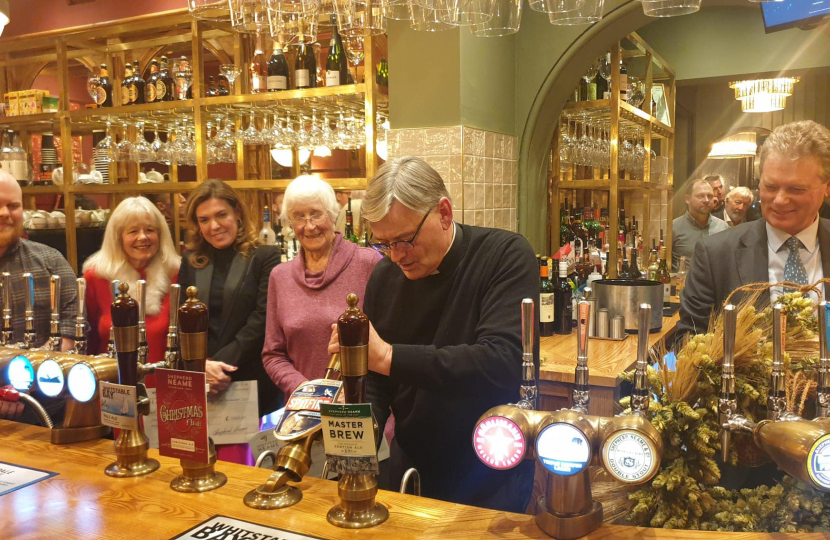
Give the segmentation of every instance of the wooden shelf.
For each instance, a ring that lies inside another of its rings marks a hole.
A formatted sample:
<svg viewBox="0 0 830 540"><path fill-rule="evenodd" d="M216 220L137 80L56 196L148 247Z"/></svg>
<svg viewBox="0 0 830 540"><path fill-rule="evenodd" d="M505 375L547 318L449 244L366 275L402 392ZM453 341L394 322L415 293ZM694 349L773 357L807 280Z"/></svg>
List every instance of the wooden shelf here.
<svg viewBox="0 0 830 540"><path fill-rule="evenodd" d="M661 122L655 117L623 101L620 101L620 121L619 125L621 130L640 128L645 128L651 123L653 138L667 138L674 135L674 129ZM611 114L611 99L606 99L590 101L567 103L563 109L563 115L573 120L579 121L583 119L589 122L603 121L610 122Z"/></svg>
<svg viewBox="0 0 830 540"><path fill-rule="evenodd" d="M12 130L17 131L23 130L31 132L38 132L59 130L58 124L60 119L60 113L44 113L42 114L0 117L0 129Z"/></svg>
<svg viewBox="0 0 830 540"><path fill-rule="evenodd" d="M114 193L137 194L186 192L198 188L199 182L130 183L129 183L125 182L114 184L73 184L65 191L69 193L94 194L110 194ZM239 190L284 190L293 179L268 179L244 180L224 179L228 184ZM365 189L367 184L366 178L360 177L358 178L335 178L323 179L335 189L345 189L356 190ZM64 194L63 186L54 186L26 186L22 188L24 195Z"/></svg>
<svg viewBox="0 0 830 540"><path fill-rule="evenodd" d="M55 185L50 186L25 186L21 187L23 195L40 195L55 194L59 194L63 193L63 187Z"/></svg>

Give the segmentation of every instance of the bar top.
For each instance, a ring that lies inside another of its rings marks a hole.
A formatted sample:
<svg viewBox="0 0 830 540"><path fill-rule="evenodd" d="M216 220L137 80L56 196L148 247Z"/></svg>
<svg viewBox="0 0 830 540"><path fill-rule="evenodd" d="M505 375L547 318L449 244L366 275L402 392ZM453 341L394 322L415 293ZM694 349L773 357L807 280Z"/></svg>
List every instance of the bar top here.
<svg viewBox="0 0 830 540"><path fill-rule="evenodd" d="M378 493L378 501L388 505L390 520L374 528L356 531L337 528L326 522L326 513L336 502L336 482L307 479L298 485L303 491L303 501L288 509L267 511L249 509L241 501L246 492L265 481L270 471L219 461L215 469L228 475L228 483L219 489L201 494L188 494L171 491L169 481L182 471L177 460L161 457L151 448L150 455L161 462L161 469L144 477L123 479L109 478L104 473L104 467L114 460L113 441L97 440L65 446L50 445L48 429L0 420L0 461L60 473L54 477L1 496L2 538L33 540L76 538L113 539L157 539L173 537L216 515L220 515L327 539L364 538L368 539L549 538L536 525L533 516L499 512L385 491ZM585 539L652 539L693 540L710 538L811 540L825 537L821 534L710 533L698 531L670 530L604 525Z"/></svg>
<svg viewBox="0 0 830 540"><path fill-rule="evenodd" d="M636 361L637 349L637 336L629 334L623 342L593 339L589 339L588 346L589 384L593 386L615 387L618 374L632 367ZM569 383L574 384L574 371L577 360L577 344L576 331L569 335L557 335L540 338L540 379L546 381ZM653 346L659 341L674 332L675 326L679 319L679 311L673 317L663 317L663 324L660 331L649 335L649 347Z"/></svg>

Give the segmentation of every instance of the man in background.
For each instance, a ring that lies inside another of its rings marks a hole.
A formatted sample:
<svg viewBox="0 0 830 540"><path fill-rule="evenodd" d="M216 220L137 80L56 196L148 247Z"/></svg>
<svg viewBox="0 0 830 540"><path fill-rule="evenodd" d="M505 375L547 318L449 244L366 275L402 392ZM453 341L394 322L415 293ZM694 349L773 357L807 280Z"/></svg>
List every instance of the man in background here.
<svg viewBox="0 0 830 540"><path fill-rule="evenodd" d="M731 190L726 196L724 205L725 209L724 216L724 221L731 227L747 222L747 213L754 201L754 197L751 191L746 187L740 186Z"/></svg>
<svg viewBox="0 0 830 540"><path fill-rule="evenodd" d="M705 180L693 180L687 184L686 189L685 200L687 207L685 214L674 219L672 227L672 270L677 272L681 255L691 260L694 253L695 247L699 240L729 228L723 220L711 215L714 198L714 192L709 182Z"/></svg>
<svg viewBox="0 0 830 540"><path fill-rule="evenodd" d="M714 198L712 208L711 215L722 220L724 219L724 211L725 193L723 179L721 175L717 174L708 174L703 179L712 187Z"/></svg>

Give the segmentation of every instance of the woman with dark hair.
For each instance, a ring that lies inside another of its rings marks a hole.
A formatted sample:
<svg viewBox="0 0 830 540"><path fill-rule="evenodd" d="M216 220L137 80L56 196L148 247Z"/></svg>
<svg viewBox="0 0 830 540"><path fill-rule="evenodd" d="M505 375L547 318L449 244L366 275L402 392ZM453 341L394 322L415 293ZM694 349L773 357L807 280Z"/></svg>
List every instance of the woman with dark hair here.
<svg viewBox="0 0 830 540"><path fill-rule="evenodd" d="M257 380L259 402L259 415L263 416L277 410L281 394L264 369L261 358L265 332L267 294L270 272L281 260L276 246L260 245L256 231L237 192L229 185L218 180L207 180L199 185L189 196L186 208L186 225L190 233L178 278L183 291L192 285L198 288L198 297L209 307L209 321L206 375L211 394L217 394L225 390L232 381Z"/></svg>

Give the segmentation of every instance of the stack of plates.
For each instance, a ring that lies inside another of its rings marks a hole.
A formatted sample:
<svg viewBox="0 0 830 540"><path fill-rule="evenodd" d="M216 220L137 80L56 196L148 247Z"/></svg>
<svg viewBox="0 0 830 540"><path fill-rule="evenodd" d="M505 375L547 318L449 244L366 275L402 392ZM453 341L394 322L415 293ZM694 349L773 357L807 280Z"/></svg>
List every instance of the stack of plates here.
<svg viewBox="0 0 830 540"><path fill-rule="evenodd" d="M105 152L95 148L93 152L94 156L94 164L95 170L100 173L103 179L103 183L108 183L109 164L106 158Z"/></svg>

